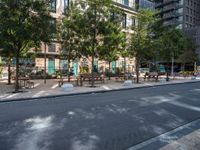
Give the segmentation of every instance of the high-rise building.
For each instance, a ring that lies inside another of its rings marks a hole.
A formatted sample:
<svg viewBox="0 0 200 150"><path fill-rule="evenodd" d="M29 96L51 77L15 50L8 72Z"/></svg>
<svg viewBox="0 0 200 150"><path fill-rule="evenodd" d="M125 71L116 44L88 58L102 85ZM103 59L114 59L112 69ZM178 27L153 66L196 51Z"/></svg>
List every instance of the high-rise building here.
<svg viewBox="0 0 200 150"><path fill-rule="evenodd" d="M200 23L200 0L156 0L156 4L155 7L163 22L163 25L174 25L181 29L190 28L194 27Z"/></svg>
<svg viewBox="0 0 200 150"><path fill-rule="evenodd" d="M156 9L162 20L164 26L165 25L174 25L182 29L183 27L183 1L181 0L157 0L155 6Z"/></svg>
<svg viewBox="0 0 200 150"><path fill-rule="evenodd" d="M136 5L136 9L151 9L153 12L155 9L155 3L151 0L135 0Z"/></svg>
<svg viewBox="0 0 200 150"><path fill-rule="evenodd" d="M171 25L175 26L178 28L182 29L182 30L185 34L187 36L193 39L196 44L197 44L198 48L197 47L197 52L199 55L200 57L200 34L199 36L200 30L200 0L155 0L156 4L155 7L157 11L157 14L160 16L164 26L165 24L166 26Z"/></svg>
<svg viewBox="0 0 200 150"><path fill-rule="evenodd" d="M199 61L200 59L200 26L195 26L197 27L188 28L184 30L185 35L188 37L189 37L196 43L197 49L196 51L199 57ZM198 63L199 64L200 66L200 63Z"/></svg>

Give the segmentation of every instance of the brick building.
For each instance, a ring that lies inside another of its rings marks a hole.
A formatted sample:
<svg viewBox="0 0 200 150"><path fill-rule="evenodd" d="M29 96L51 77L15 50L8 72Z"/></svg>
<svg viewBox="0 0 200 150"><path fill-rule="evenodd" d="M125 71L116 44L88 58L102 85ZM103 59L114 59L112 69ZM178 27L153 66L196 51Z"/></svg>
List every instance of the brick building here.
<svg viewBox="0 0 200 150"><path fill-rule="evenodd" d="M61 59L60 57L60 53L62 49L61 45L55 41L49 45L47 45L46 53L44 48L44 44L42 44L42 51L38 53L36 58L35 59L35 65L38 70L40 70L44 69L45 59L44 60L45 54L46 54L46 63L47 69L46 71L50 74L54 74L56 70L63 69L67 68L67 60L65 59ZM121 32L126 32L124 33L129 34L131 31L131 26L136 24L136 20L132 17L136 15L135 4L135 2L131 0L113 0L113 4L122 9L124 13L123 16L123 23L122 21L123 31ZM70 0L52 0L49 4L49 6L51 10L51 14L55 20L53 21L56 25L56 21L57 21L61 19L64 8L68 6L70 2ZM80 71L80 66L85 65L85 64L91 67L91 60L90 60L86 58L81 58L83 59L77 59L71 62L71 64L74 75L78 75ZM111 66L112 72L115 72L117 67L119 68L125 65L124 59L120 58L117 62L112 62ZM105 62L97 60L95 60L95 66L96 64L98 70L105 71L105 70L108 66L109 65ZM126 66L129 71L132 71L134 67L134 61L133 59L129 60L127 59L128 64L127 62Z"/></svg>

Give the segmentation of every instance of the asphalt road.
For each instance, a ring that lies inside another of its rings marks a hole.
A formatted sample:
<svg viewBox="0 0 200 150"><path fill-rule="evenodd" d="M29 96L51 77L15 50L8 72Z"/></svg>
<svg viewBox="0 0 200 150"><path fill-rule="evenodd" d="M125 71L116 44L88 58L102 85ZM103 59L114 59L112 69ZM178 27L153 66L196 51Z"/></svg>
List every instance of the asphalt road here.
<svg viewBox="0 0 200 150"><path fill-rule="evenodd" d="M135 145L148 139L154 137L190 122L200 118L200 82L196 83L192 83L145 88L122 91L73 96L65 96L61 97L44 99L27 101L0 103L0 150L123 150Z"/></svg>

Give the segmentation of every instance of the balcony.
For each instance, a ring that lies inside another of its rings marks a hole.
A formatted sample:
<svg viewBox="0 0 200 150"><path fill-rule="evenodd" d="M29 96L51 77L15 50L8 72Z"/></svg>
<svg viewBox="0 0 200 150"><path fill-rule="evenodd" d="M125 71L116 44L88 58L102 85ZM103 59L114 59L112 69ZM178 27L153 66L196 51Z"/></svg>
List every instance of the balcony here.
<svg viewBox="0 0 200 150"><path fill-rule="evenodd" d="M173 18L177 18L181 16L182 16L182 14L178 12L169 12L171 13L167 13L163 15L163 20L168 20Z"/></svg>
<svg viewBox="0 0 200 150"><path fill-rule="evenodd" d="M161 8L172 3L176 3L180 1L181 0L165 0L167 1L157 3L155 6L156 10L158 8Z"/></svg>
<svg viewBox="0 0 200 150"><path fill-rule="evenodd" d="M167 6L163 7L160 11L159 13L162 14L172 11L179 10L177 9L183 8L183 5L179 4L174 4L176 5Z"/></svg>

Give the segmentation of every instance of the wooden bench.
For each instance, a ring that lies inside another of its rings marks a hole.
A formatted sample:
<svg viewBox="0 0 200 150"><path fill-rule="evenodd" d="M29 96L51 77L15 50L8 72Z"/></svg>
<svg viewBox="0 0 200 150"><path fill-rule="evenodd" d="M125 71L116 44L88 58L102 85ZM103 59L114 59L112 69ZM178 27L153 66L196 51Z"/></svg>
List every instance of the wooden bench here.
<svg viewBox="0 0 200 150"><path fill-rule="evenodd" d="M32 81L27 77L20 77L18 78L19 80L19 87L22 88L34 88L35 87L35 83ZM15 80L17 79L14 77L13 76L12 80ZM15 82L16 82L17 81L15 81Z"/></svg>
<svg viewBox="0 0 200 150"><path fill-rule="evenodd" d="M158 81L159 73L157 72L146 72L144 76L144 82L146 78L147 79L150 80L151 79L155 79L155 81Z"/></svg>
<svg viewBox="0 0 200 150"><path fill-rule="evenodd" d="M88 82L92 82L92 74L81 74L78 79L79 83L80 81L80 86L83 86L83 82L88 81ZM93 75L94 81L101 81L99 82L104 83L104 75L100 74L95 74Z"/></svg>
<svg viewBox="0 0 200 150"><path fill-rule="evenodd" d="M115 76L115 80L117 81L121 80L119 81L123 81L125 77L123 74L120 74Z"/></svg>

